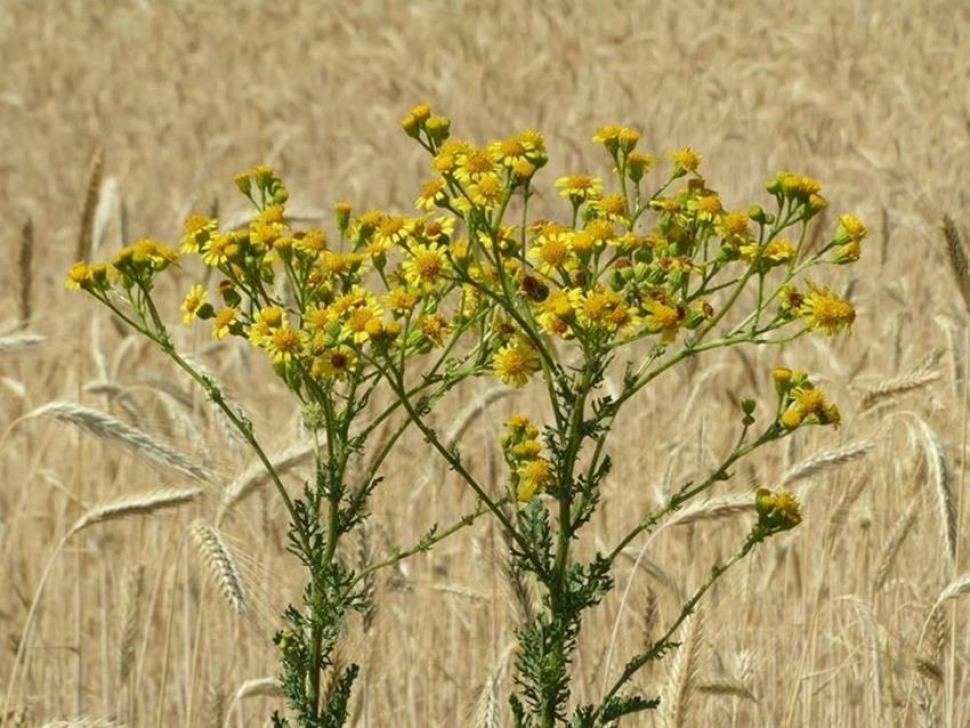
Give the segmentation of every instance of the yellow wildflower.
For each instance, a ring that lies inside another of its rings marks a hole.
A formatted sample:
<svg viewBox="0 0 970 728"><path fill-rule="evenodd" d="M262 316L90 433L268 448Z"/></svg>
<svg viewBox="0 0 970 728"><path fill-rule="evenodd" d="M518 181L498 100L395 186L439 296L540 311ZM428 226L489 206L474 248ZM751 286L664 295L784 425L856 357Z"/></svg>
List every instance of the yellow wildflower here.
<svg viewBox="0 0 970 728"><path fill-rule="evenodd" d="M414 247L410 255L402 264L403 273L406 283L414 288L426 292L431 292L445 279L451 269L444 247L420 244Z"/></svg>
<svg viewBox="0 0 970 728"><path fill-rule="evenodd" d="M324 378L334 380L342 380L346 378L347 374L353 370L356 363L356 353L349 346L341 345L326 350L314 361L310 374L316 378Z"/></svg>
<svg viewBox="0 0 970 728"><path fill-rule="evenodd" d="M671 343L676 337L683 320L681 309L658 300L651 300L644 306L649 313L645 321L647 327L650 331L662 334L662 342L666 344Z"/></svg>
<svg viewBox="0 0 970 728"><path fill-rule="evenodd" d="M622 131L622 127L615 125L605 125L598 129L592 138L592 142L602 143L611 155L615 155L619 149L620 137Z"/></svg>
<svg viewBox="0 0 970 728"><path fill-rule="evenodd" d="M279 307L273 306L268 306L256 312L250 325L248 338L253 345L258 346L263 346L268 338L274 330L282 325L284 320L282 311Z"/></svg>
<svg viewBox="0 0 970 728"><path fill-rule="evenodd" d="M517 388L524 386L529 380L541 367L537 353L530 343L520 338L516 339L500 348L493 358L493 368L496 375L501 381L510 386Z"/></svg>
<svg viewBox="0 0 970 728"><path fill-rule="evenodd" d="M191 287L186 296L180 308L183 313L183 323L189 326L207 299L207 293L202 285L196 284Z"/></svg>
<svg viewBox="0 0 970 728"><path fill-rule="evenodd" d="M571 243L573 232L566 230L539 235L529 250L529 257L537 262L537 270L544 275L551 276L556 272L573 266Z"/></svg>
<svg viewBox="0 0 970 728"><path fill-rule="evenodd" d="M220 340L230 333L237 320L238 313L238 309L231 307L225 307L216 312L213 322L213 337Z"/></svg>
<svg viewBox="0 0 970 728"><path fill-rule="evenodd" d="M274 364L289 364L293 359L302 355L309 344L309 336L305 331L292 329L289 324L286 323L272 330L270 334L265 338L263 343Z"/></svg>
<svg viewBox="0 0 970 728"><path fill-rule="evenodd" d="M603 181L598 177L582 174L573 174L556 179L555 186L560 189L560 196L569 199L575 206L585 202L598 199L603 195Z"/></svg>
<svg viewBox="0 0 970 728"><path fill-rule="evenodd" d="M192 213L185 219L180 251L184 253L198 253L201 245L208 241L210 237L218 231L218 221L198 213Z"/></svg>
<svg viewBox="0 0 970 728"><path fill-rule="evenodd" d="M826 287L819 287L809 282L809 291L804 295L799 313L804 318L809 329L821 331L826 334L833 335L851 327L856 317L856 312L851 303L842 298Z"/></svg>
<svg viewBox="0 0 970 728"><path fill-rule="evenodd" d="M480 148L474 147L456 155L457 168L454 173L459 182L466 185L476 182L484 176L498 171L488 152L488 148Z"/></svg>
<svg viewBox="0 0 970 728"><path fill-rule="evenodd" d="M696 151L689 147L684 148L671 152L669 156L674 166L673 172L673 176L682 176L688 172L696 172L702 160L702 158Z"/></svg>
<svg viewBox="0 0 970 728"><path fill-rule="evenodd" d="M422 316L419 323L419 327L422 334L433 346L440 347L444 345L444 337L451 333L453 326L439 313L432 313L434 314Z"/></svg>
<svg viewBox="0 0 970 728"><path fill-rule="evenodd" d="M554 476L551 463L542 457L524 461L518 468L516 473L519 478L519 486L517 492L517 499L521 502L528 502L534 495L544 492L546 488L554 482Z"/></svg>
<svg viewBox="0 0 970 728"><path fill-rule="evenodd" d="M448 197L445 188L445 183L443 179L439 178L426 182L422 187L419 195L415 202L415 206L419 209L431 211L436 207L442 207L447 203Z"/></svg>
<svg viewBox="0 0 970 728"><path fill-rule="evenodd" d="M505 184L497 173L491 172L479 176L477 180L468 185L468 194L473 204L483 208L493 208L501 206L505 199Z"/></svg>
<svg viewBox="0 0 970 728"><path fill-rule="evenodd" d="M625 221L627 217L627 203L625 197L620 193L612 193L592 202L591 208L597 217L610 221Z"/></svg>

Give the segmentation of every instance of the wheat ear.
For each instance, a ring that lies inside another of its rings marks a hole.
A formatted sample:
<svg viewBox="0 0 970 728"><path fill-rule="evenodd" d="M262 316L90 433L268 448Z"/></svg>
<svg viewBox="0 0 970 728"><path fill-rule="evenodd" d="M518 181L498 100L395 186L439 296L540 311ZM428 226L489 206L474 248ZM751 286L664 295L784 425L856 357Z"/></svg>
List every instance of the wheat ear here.
<svg viewBox="0 0 970 728"><path fill-rule="evenodd" d="M17 263L19 283L19 305L20 323L23 328L29 325L32 314L33 257L34 241L34 232L32 219L28 218L23 225L21 232L20 246L18 250Z"/></svg>
<svg viewBox="0 0 970 728"><path fill-rule="evenodd" d="M68 401L53 401L25 415L22 419L49 417L63 423L72 425L99 438L117 442L138 454L204 482L212 482L216 477L214 471L196 461L186 454L175 449L144 431L123 422L103 412Z"/></svg>
<svg viewBox="0 0 970 728"><path fill-rule="evenodd" d="M219 532L213 527L201 521L195 521L190 528L190 532L204 561L210 569L228 603L237 614L245 614L248 610L248 603L240 571L230 551Z"/></svg>
<svg viewBox="0 0 970 728"><path fill-rule="evenodd" d="M15 353L23 350L40 346L45 340L43 336L35 334L23 334L15 336L0 337L0 354L5 353Z"/></svg>
<svg viewBox="0 0 970 728"><path fill-rule="evenodd" d="M943 232L950 264L958 289L964 302L965 309L970 313L970 267L960 231L953 220L948 214L943 216Z"/></svg>
<svg viewBox="0 0 970 728"><path fill-rule="evenodd" d="M104 164L104 155L102 149L98 149L93 157L90 176L81 217L76 253L76 260L81 261L86 260L91 256L93 237L93 224L101 193L101 186Z"/></svg>

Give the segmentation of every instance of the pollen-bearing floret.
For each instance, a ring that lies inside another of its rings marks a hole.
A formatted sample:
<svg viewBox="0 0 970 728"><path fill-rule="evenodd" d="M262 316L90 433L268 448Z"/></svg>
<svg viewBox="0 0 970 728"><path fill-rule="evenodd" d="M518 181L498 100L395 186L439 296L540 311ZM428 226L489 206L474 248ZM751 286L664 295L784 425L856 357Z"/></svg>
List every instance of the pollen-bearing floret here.
<svg viewBox="0 0 970 728"><path fill-rule="evenodd" d="M851 327L856 317L855 309L850 302L840 297L827 287L821 287L809 282L809 292L804 295L799 312L809 329L821 331L826 334L833 335L841 332Z"/></svg>
<svg viewBox="0 0 970 728"><path fill-rule="evenodd" d="M540 362L537 352L530 342L520 336L500 348L493 358L493 366L496 376L507 385L517 388L523 387L540 368Z"/></svg>

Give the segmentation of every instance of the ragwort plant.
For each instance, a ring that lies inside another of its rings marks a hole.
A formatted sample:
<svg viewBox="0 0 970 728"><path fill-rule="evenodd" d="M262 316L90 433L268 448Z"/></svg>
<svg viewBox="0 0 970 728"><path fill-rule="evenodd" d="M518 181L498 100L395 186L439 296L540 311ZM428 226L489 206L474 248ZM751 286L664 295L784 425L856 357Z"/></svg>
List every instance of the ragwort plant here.
<svg viewBox="0 0 970 728"><path fill-rule="evenodd" d="M542 596L538 617L518 630L519 653L511 708L517 728L614 726L622 716L658 706L659 699L638 693L631 682L640 669L676 648L675 634L713 584L762 540L800 523L799 503L791 494L760 488L752 495L758 519L731 558L716 564L662 636L628 662L597 703L571 708L571 669L584 614L613 588L611 572L622 549L688 502L729 477L743 457L806 426L839 424L839 412L803 370L774 369L777 399L759 427L753 400L744 401L735 447L704 481L684 483L658 510L645 514L606 551L585 562L574 556L574 544L595 516L611 461L606 444L621 408L669 369L706 351L742 345L781 345L813 332L832 336L852 326L855 309L828 288L803 279L810 268L856 262L867 229L855 216L842 215L834 236L817 250L806 250L806 226L827 205L815 180L783 171L767 184L774 208L724 209L719 194L699 175L700 156L688 147L669 154L670 165L655 185L646 184L656 159L636 150L639 134L628 127L604 126L592 138L606 150L615 176L611 190L600 177L577 173L555 180L566 205L562 220L532 220L529 208L535 173L547 160L542 137L531 130L482 146L450 138L449 122L419 105L403 120L403 129L432 155L434 176L423 188L418 206L445 211L459 220L465 235L436 248L438 276L461 286L468 296L486 301L487 330L499 333L490 345L493 374L510 386L522 387L535 378L547 397L552 420L540 427L522 415L510 418L500 444L510 471L505 506L463 464L459 449L445 447L407 392L405 369L392 359L377 362L423 433L498 519L510 544L513 569L536 583ZM622 385L614 395L600 392L610 369L622 372Z"/></svg>
<svg viewBox="0 0 970 728"><path fill-rule="evenodd" d="M577 559L573 546L595 514L611 461L606 443L623 405L672 367L706 351L746 344L783 344L812 332L836 334L852 325L855 310L829 289L803 280L805 272L820 265L854 263L867 230L856 218L844 214L833 238L816 251L805 250L805 227L826 206L815 181L784 172L767 184L775 209L726 210L698 172L701 157L690 148L673 152L668 171L651 190L646 182L656 160L636 150L638 135L633 129L605 126L593 137L608 153L616 179L613 192L598 177L578 173L555 181L566 204L562 222L530 218L534 176L548 162L542 135L531 130L482 146L450 138L450 122L423 105L411 110L402 127L432 155L434 176L420 191L417 218L372 211L354 216L347 205L335 205L336 239L332 244L321 230L294 230L285 216L286 189L270 169L258 166L235 181L254 206L253 221L240 230L220 230L216 221L195 214L187 221L181 252L222 273L216 306L201 286L193 286L181 307L186 321L210 320L215 337L239 336L264 351L302 409L312 431L322 433L315 480L292 500L257 442L251 424L225 400L215 383L177 351L152 297L156 275L179 259L174 250L149 239L128 246L109 264L76 263L67 284L86 290L154 342L204 387L211 400L231 419L267 468L290 514L290 545L308 573L303 608L286 611L287 628L278 634L284 688L301 726L341 726L356 668L351 665L324 702L319 686L349 612L364 608L366 578L373 570L431 545L488 511L505 533L514 570L537 585L543 597L537 618L517 631L520 648L511 707L517 727L604 726L660 702L632 689L637 671L677 646L674 636L707 590L759 542L800 522L799 505L792 495L759 489L753 496L758 519L733 556L716 565L660 639L631 659L597 704L571 706L571 667L584 614L612 589L611 569L623 548L691 500L728 478L740 459L804 426L839 424L838 411L802 370L773 370L778 399L759 428L752 400L744 401L735 447L703 482L687 483L588 562ZM419 543L355 574L338 548L340 539L363 521L367 501L397 438L412 423L479 498L476 511L444 531L433 530ZM460 445L440 437L427 416L445 393L469 377L488 374L515 388L536 381L548 398L552 420L540 428L523 415L510 418L499 442L510 472L507 486L495 492L464 466ZM365 442L399 407L408 415L373 453L356 484L346 483L351 458L363 456ZM382 382L390 386L395 401L374 416L367 407ZM622 387L612 396L600 392L608 372L622 371Z"/></svg>
<svg viewBox="0 0 970 728"><path fill-rule="evenodd" d="M419 542L355 571L345 537L365 521L369 498L381 480L380 472L411 419L393 416L402 404L379 396L382 369L373 362L391 362L398 371L412 358L421 358L421 378L406 389L409 404L418 397L417 411L424 413L431 403L466 377L488 371L489 336L474 335L484 343L457 353L454 348L473 319L447 318L440 308L452 285L439 285L416 250L435 250L450 233L450 223L442 219L409 220L372 211L353 218L348 204L335 204L337 239L332 245L322 229L294 230L286 218L287 189L271 169L262 165L236 176L236 185L253 206L252 221L238 229L220 230L218 221L196 213L187 218L180 251L149 238L125 247L108 263L76 263L69 272L67 287L85 290L136 331L151 340L198 384L238 431L266 469L289 515L288 548L299 560L307 574L302 607L289 606L283 616L285 626L275 635L281 666L280 682L299 726L335 728L346 723L348 701L359 666L341 667L334 655L350 613L367 611L373 572L429 547L474 520L481 508L446 528L433 527ZM299 497L290 496L245 414L227 398L210 375L177 347L154 295L159 274L194 257L221 276L214 301L201 283L191 286L180 308L184 324L207 321L215 338L239 337L263 352L301 410L302 422L314 437L315 476ZM288 726L288 719L274 714L274 726Z"/></svg>

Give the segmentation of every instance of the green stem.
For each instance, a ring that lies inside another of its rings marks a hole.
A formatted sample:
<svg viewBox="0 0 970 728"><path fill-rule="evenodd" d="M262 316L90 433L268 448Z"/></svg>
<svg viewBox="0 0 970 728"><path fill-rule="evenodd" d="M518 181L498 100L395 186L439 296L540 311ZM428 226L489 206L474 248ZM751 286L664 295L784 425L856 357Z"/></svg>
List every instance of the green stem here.
<svg viewBox="0 0 970 728"><path fill-rule="evenodd" d="M723 564L714 566L708 578L685 603L678 617L662 637L655 641L648 650L632 659L602 699L599 706L590 717L588 725L597 725L596 720L604 709L631 678L649 662L660 658L670 649L679 645L670 640L681 626L694 611L700 600L721 577L735 564L747 555L750 551L761 539L749 535L743 546Z"/></svg>
<svg viewBox="0 0 970 728"><path fill-rule="evenodd" d="M629 544L641 534L652 529L669 514L680 509L688 501L698 494L708 489L718 482L726 480L730 477L729 468L739 460L764 445L780 437L777 427L775 423L750 444L739 446L702 482L694 487L690 482L669 498L668 502L661 508L648 514L640 523L624 536L605 558L612 563Z"/></svg>

